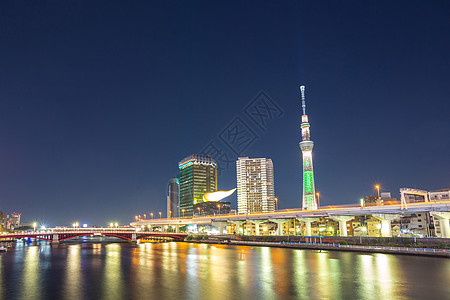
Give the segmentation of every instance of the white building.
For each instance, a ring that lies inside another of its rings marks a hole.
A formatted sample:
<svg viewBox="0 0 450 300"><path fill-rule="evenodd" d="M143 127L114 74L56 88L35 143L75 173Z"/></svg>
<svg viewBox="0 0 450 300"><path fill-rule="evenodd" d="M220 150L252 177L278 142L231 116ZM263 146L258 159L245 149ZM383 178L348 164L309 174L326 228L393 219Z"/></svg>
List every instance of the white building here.
<svg viewBox="0 0 450 300"><path fill-rule="evenodd" d="M430 202L434 202L449 201L450 199L450 188L446 188L448 189L442 189L435 191L429 192L429 200Z"/></svg>
<svg viewBox="0 0 450 300"><path fill-rule="evenodd" d="M264 212L271 212L275 211L274 175L273 174L273 164L271 159L261 158L257 158L239 157L236 163L237 169L238 210L239 214L257 213Z"/></svg>

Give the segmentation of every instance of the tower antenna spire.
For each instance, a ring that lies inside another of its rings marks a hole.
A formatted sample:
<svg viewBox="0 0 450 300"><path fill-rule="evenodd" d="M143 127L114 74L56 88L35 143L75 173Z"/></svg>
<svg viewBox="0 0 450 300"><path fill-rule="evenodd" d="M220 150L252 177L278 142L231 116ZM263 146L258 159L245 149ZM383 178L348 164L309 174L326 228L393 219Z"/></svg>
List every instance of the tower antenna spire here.
<svg viewBox="0 0 450 300"><path fill-rule="evenodd" d="M303 115L306 115L306 111L305 96L305 86L301 85L303 86L300 86L301 95L302 99L302 105Z"/></svg>

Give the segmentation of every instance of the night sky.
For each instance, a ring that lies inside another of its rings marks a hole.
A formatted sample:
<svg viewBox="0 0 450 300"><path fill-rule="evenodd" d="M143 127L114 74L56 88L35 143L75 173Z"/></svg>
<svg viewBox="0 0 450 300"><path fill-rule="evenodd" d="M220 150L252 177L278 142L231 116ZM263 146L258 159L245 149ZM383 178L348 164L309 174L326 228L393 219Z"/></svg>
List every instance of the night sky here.
<svg viewBox="0 0 450 300"><path fill-rule="evenodd" d="M218 179L220 189L236 188L235 161L238 155L273 159L279 209L301 207L301 152L299 148L301 107L299 85L306 85L307 110L311 127L316 188L321 194L321 205L358 203L360 197L377 193L373 187L376 183L397 198L400 187L414 187L430 190L450 187L450 6L448 1L259 1L252 2L185 1L76 1L1 1L0 7L0 211L22 213L23 222L36 221L50 225L66 225L76 221L104 226L113 221L128 224L136 214L166 212L167 181L178 173L178 161L191 154L198 153L212 142L233 163L220 165L224 168ZM246 111L256 106L260 95L279 109L259 124ZM248 131L238 148L226 147L223 137L237 122ZM230 199L235 208L237 199L234 194Z"/></svg>

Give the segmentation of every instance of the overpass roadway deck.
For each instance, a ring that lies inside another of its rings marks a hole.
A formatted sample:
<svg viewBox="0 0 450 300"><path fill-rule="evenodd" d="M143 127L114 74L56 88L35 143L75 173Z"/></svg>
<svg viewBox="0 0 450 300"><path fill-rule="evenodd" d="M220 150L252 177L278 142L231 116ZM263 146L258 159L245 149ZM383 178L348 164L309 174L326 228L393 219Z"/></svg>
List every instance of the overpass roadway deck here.
<svg viewBox="0 0 450 300"><path fill-rule="evenodd" d="M197 225L218 224L226 222L229 223L242 221L246 222L259 221L278 221L284 219L296 219L305 220L322 217L333 218L345 216L374 215L384 216L389 215L398 215L415 213L438 212L450 212L450 201L434 203L429 202L415 203L409 203L407 208L402 208L400 204L393 205L373 206L368 206L364 207L353 205L329 206L314 210L289 209L268 213L249 214L223 215L210 216L187 218L155 219L142 220L130 223L130 225L135 227L146 226L172 226Z"/></svg>

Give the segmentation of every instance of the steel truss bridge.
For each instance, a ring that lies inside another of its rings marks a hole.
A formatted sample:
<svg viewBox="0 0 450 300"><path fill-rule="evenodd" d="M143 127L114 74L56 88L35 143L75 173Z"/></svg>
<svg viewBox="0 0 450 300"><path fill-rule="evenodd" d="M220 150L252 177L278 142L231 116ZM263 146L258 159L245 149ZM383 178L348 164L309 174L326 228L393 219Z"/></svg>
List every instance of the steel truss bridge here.
<svg viewBox="0 0 450 300"><path fill-rule="evenodd" d="M49 241L53 243L58 243L61 241L84 236L107 236L119 238L128 241L137 241L144 238L170 238L177 241L183 241L188 234L182 233L167 233L149 232L139 231L133 228L129 229L91 228L67 228L63 229L48 229L44 231L34 231L15 233L0 234L0 239L26 238L30 238Z"/></svg>

